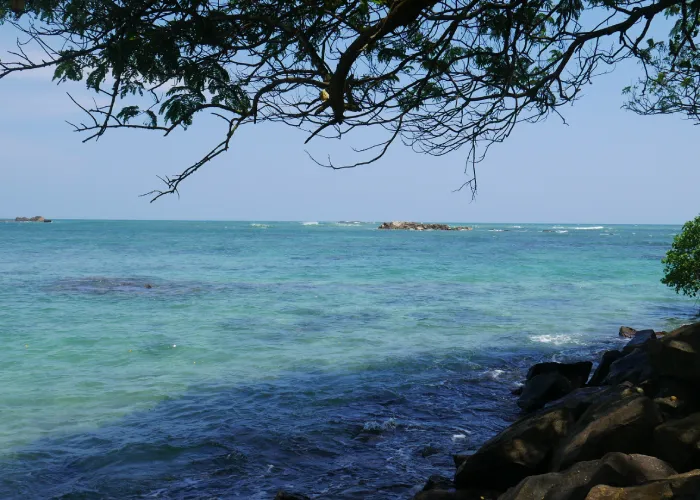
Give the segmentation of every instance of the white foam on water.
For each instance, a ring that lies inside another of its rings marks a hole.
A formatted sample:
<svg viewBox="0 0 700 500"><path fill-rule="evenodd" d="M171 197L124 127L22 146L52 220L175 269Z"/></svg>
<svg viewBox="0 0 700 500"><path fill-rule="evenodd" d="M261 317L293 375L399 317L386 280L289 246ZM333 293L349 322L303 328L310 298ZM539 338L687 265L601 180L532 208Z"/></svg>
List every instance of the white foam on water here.
<svg viewBox="0 0 700 500"><path fill-rule="evenodd" d="M383 422L374 421L370 421L366 422L363 426L363 431L384 431L388 430L395 429L397 425L396 421L393 417Z"/></svg>
<svg viewBox="0 0 700 500"><path fill-rule="evenodd" d="M490 229L487 231L494 232L502 232L505 230L499 229Z"/></svg>
<svg viewBox="0 0 700 500"><path fill-rule="evenodd" d="M568 233L568 230L557 230L556 233L561 234Z"/></svg>
<svg viewBox="0 0 700 500"><path fill-rule="evenodd" d="M501 375L505 373L505 371L500 369L494 369L492 370L488 370L482 373L483 376L492 380L498 380Z"/></svg>
<svg viewBox="0 0 700 500"><path fill-rule="evenodd" d="M255 223L251 223L250 226L252 227L263 228L267 228L271 227L271 226L267 224Z"/></svg>
<svg viewBox="0 0 700 500"><path fill-rule="evenodd" d="M537 342L557 345L574 344L581 344L577 339L570 335L564 334L545 334L543 335L537 335L528 337L533 341Z"/></svg>
<svg viewBox="0 0 700 500"><path fill-rule="evenodd" d="M452 436L452 441L455 442L462 440L464 440L468 437L467 436L466 434L455 434L453 435Z"/></svg>
<svg viewBox="0 0 700 500"><path fill-rule="evenodd" d="M589 227L575 227L572 229L577 230L600 230L604 229L604 226L591 226Z"/></svg>
<svg viewBox="0 0 700 500"><path fill-rule="evenodd" d="M313 222L302 222L301 224L305 226L308 226L319 225L319 222L311 221Z"/></svg>

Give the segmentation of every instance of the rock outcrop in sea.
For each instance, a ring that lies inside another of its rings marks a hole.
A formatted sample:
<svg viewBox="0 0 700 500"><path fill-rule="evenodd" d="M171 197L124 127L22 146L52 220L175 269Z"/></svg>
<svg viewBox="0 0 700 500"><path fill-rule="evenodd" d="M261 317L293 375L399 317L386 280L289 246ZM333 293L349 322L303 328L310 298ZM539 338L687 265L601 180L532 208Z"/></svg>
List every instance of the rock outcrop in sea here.
<svg viewBox="0 0 700 500"><path fill-rule="evenodd" d="M589 380L593 365L589 360L573 363L539 363L529 369L517 403L525 412L521 418L485 443L475 453L453 455L456 471L453 477L432 475L413 500L621 500L700 499L700 322L667 333L621 327L619 337L630 339L623 349L605 352ZM280 493L276 499L305 499L305 495Z"/></svg>
<svg viewBox="0 0 700 500"><path fill-rule="evenodd" d="M17 217L15 218L15 222L42 222L49 223L53 221L50 219L46 219L42 216L35 216L33 217Z"/></svg>
<svg viewBox="0 0 700 500"><path fill-rule="evenodd" d="M456 231L468 231L473 229L472 227L464 226L450 226L446 224L430 223L423 223L399 221L394 221L390 222L385 222L380 225L378 229L387 230L409 230L420 231L433 230Z"/></svg>

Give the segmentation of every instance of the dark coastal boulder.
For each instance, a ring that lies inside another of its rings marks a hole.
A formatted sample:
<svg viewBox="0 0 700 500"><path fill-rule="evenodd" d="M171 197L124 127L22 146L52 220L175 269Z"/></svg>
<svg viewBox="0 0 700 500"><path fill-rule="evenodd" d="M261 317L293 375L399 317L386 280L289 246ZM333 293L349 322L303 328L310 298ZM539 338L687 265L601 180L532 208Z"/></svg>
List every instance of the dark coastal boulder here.
<svg viewBox="0 0 700 500"><path fill-rule="evenodd" d="M657 339L655 332L652 330L645 330L636 332L635 336L627 343L623 349L623 354L628 354L638 348L649 347L648 343L649 344L653 342Z"/></svg>
<svg viewBox="0 0 700 500"><path fill-rule="evenodd" d="M547 403L565 396L573 390L570 380L557 372L540 373L527 381L517 402L518 406L526 412L530 412L542 408Z"/></svg>
<svg viewBox="0 0 700 500"><path fill-rule="evenodd" d="M622 352L615 350L604 352L599 364L589 382L588 383L589 386L600 386L608 375L612 364L623 356Z"/></svg>
<svg viewBox="0 0 700 500"><path fill-rule="evenodd" d="M605 399L593 403L578 420L566 438L556 450L553 457L551 471L559 471L567 468L576 462L600 458L610 452L635 453L647 454L650 450L654 428L662 423L662 417L657 407L651 399L640 394L629 394L619 398Z"/></svg>
<svg viewBox="0 0 700 500"><path fill-rule="evenodd" d="M687 325L671 332L650 346L651 361L654 368L662 375L693 382L700 382L700 322L691 325Z"/></svg>
<svg viewBox="0 0 700 500"><path fill-rule="evenodd" d="M637 385L654 378L657 375L653 368L650 353L643 348L639 348L628 354L618 359L611 364L608 374L602 382L606 385L613 385L625 382L630 382Z"/></svg>
<svg viewBox="0 0 700 500"><path fill-rule="evenodd" d="M539 412L521 419L488 441L475 453L466 458L459 467L455 476L455 484L458 489L486 489L495 488L503 490L515 485L529 475L545 472L552 452L566 435L574 422L573 411L564 407Z"/></svg>
<svg viewBox="0 0 700 500"><path fill-rule="evenodd" d="M654 457L642 455L630 455L619 453L609 453L599 460L580 462L563 472L551 473L528 477L502 495L498 500L584 500L592 487L601 484L616 486L636 486L652 480L664 479L677 473L670 465Z"/></svg>
<svg viewBox="0 0 700 500"><path fill-rule="evenodd" d="M700 469L691 472L671 476L662 480L652 481L640 486L626 487L617 487L606 485L598 485L591 489L585 500L698 500L700 490Z"/></svg>
<svg viewBox="0 0 700 500"><path fill-rule="evenodd" d="M563 376L571 382L572 388L582 387L588 379L592 368L592 362L587 361L572 363L559 363L553 362L539 363L532 366L527 373L526 380L530 380L538 375L555 372Z"/></svg>
<svg viewBox="0 0 700 500"><path fill-rule="evenodd" d="M623 397L634 396L638 395L638 388L630 383L626 382L615 386L585 387L577 389L561 399L548 403L544 409L568 408L572 413L576 421L589 409L592 404L600 404L604 401L620 400Z"/></svg>
<svg viewBox="0 0 700 500"><path fill-rule="evenodd" d="M564 363L547 362L533 365L527 373L526 380L517 404L525 411L533 411L541 408L548 402L559 399L572 391L585 385L592 367L592 362Z"/></svg>
<svg viewBox="0 0 700 500"><path fill-rule="evenodd" d="M679 471L684 472L693 469L700 468L700 413L696 413L683 419L666 422L655 429L653 438L654 442L654 450L656 455L672 464Z"/></svg>

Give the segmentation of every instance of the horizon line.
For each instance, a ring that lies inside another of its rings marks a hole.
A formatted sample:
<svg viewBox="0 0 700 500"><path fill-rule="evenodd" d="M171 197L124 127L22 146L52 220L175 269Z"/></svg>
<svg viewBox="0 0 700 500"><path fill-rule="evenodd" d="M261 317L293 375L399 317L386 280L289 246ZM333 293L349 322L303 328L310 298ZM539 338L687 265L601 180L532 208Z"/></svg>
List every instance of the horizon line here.
<svg viewBox="0 0 700 500"><path fill-rule="evenodd" d="M75 217L59 218L49 217L53 221L72 221L119 222L241 222L262 223L260 222L305 223L311 222L326 223L351 222L369 224L378 224L384 222L399 221L404 222L470 224L479 225L483 224L516 225L520 224L539 225L564 224L569 225L645 225L668 226L682 226L685 222L676 223L666 222L661 223L639 222L614 222L550 221L527 222L521 221L458 221L434 220L436 221L403 219L380 219L372 221L366 220L342 219L313 220L309 219L177 219L103 218L87 218ZM0 221L15 222L15 217L0 217Z"/></svg>

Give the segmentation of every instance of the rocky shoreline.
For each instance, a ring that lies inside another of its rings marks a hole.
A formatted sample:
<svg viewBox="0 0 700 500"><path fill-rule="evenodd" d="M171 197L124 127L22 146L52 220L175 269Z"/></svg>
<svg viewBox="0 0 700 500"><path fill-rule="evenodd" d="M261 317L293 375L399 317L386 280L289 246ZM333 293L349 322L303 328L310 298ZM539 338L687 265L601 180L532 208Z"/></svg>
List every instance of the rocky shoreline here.
<svg viewBox="0 0 700 500"><path fill-rule="evenodd" d="M446 224L430 223L423 223L399 221L393 221L391 222L384 222L377 228L383 230L405 230L422 231L431 230L454 231L469 231L474 228L467 226L450 226Z"/></svg>
<svg viewBox="0 0 700 500"><path fill-rule="evenodd" d="M531 367L521 388L513 392L523 413L521 418L482 445L474 454L453 455L456 471L453 477L433 475L413 500L621 500L700 499L700 335L700 322L667 333L621 327L618 335L629 340L622 350L605 351L594 372L591 360L572 363L540 363ZM276 500L301 500L310 498L304 495L280 492Z"/></svg>

